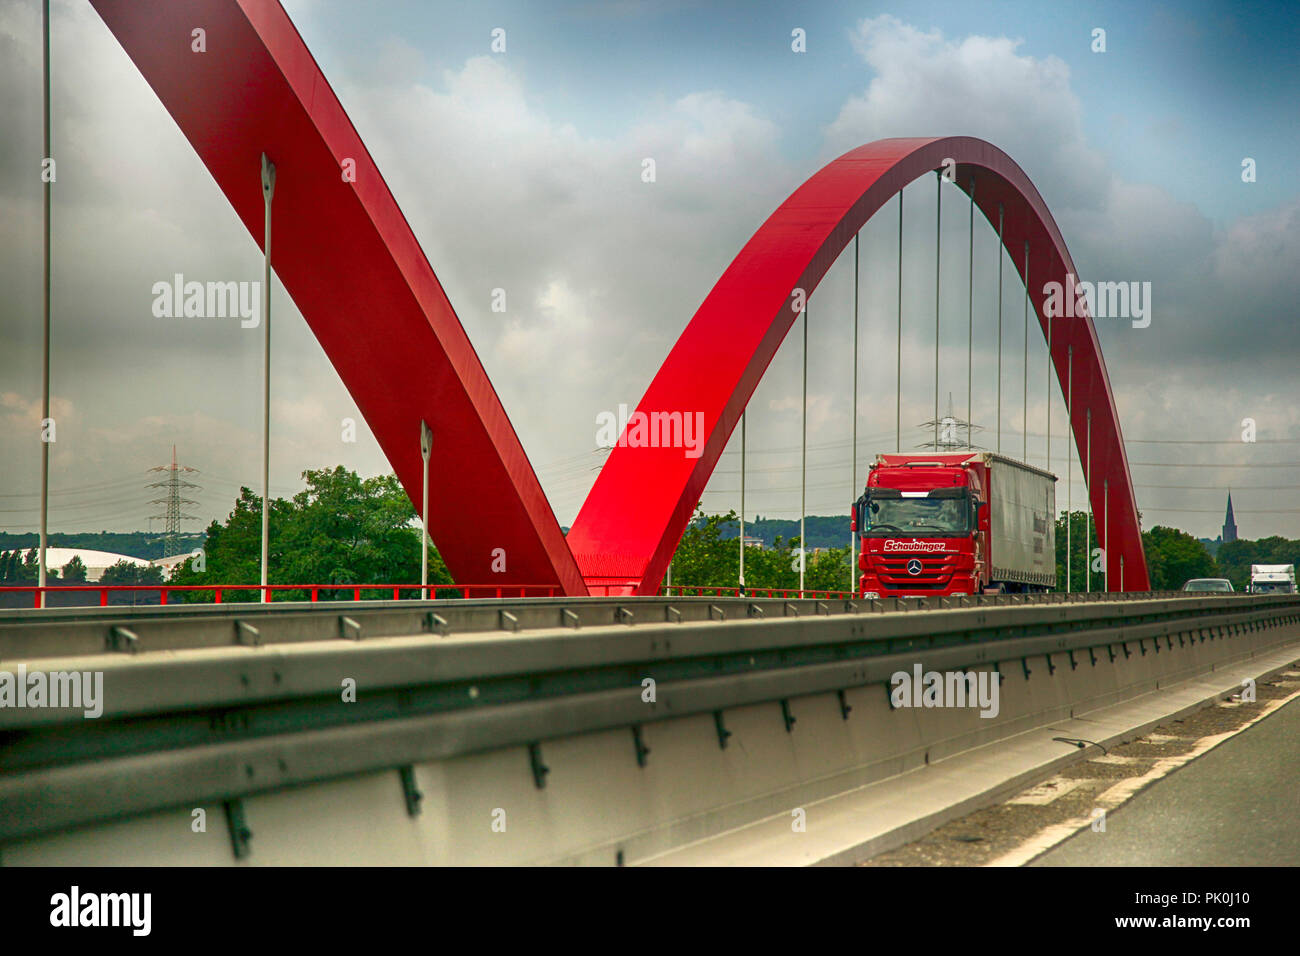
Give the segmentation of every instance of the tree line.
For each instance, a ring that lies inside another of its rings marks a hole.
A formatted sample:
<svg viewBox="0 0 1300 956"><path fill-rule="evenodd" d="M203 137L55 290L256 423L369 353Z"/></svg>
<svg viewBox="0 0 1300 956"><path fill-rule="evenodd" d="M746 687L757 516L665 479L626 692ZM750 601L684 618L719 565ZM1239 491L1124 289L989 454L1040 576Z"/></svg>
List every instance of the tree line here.
<svg viewBox="0 0 1300 956"><path fill-rule="evenodd" d="M421 566L416 511L394 474L362 479L354 472L340 467L303 472L306 487L290 499L274 498L269 507L268 583L275 584L339 585L338 590L326 587L318 597L351 599L352 591L343 586L358 584L414 584L420 581ZM207 528L204 549L175 568L170 583L188 585L260 584L261 497L243 487L225 523L214 521ZM436 549L429 545L429 583L454 583ZM212 600L212 591L197 591L185 596L190 601ZM303 599L303 593L273 592L274 600Z"/></svg>
<svg viewBox="0 0 1300 956"><path fill-rule="evenodd" d="M16 550L0 552L0 586L23 586L36 585L39 580L39 556L36 548L30 548L25 551ZM160 584L163 580L161 569L155 566L140 566L126 560L122 560L105 569L97 584ZM61 584L70 585L87 583L87 569L78 555L74 555L62 568L47 567L47 585L54 586Z"/></svg>
<svg viewBox="0 0 1300 956"><path fill-rule="evenodd" d="M1293 564L1300 568L1300 540L1287 539L1277 535L1255 540L1238 540L1220 545L1216 559L1217 571L1216 576L1229 578L1237 590L1244 590L1249 581L1251 564Z"/></svg>
<svg viewBox="0 0 1300 956"><path fill-rule="evenodd" d="M131 532L102 532L53 532L48 535L47 547L92 550L121 554L148 560L163 557L168 538L157 533L141 531ZM0 552L15 550L22 552L39 546L39 534L35 532L0 532ZM175 536L175 544L182 550L187 552L203 545L203 534L179 534Z"/></svg>
<svg viewBox="0 0 1300 956"><path fill-rule="evenodd" d="M419 533L415 509L394 474L365 478L340 466L303 473L305 488L293 497L270 502L269 583L324 585L321 597L351 597L350 584L416 584L420 575ZM1199 540L1177 529L1158 526L1142 534L1153 590L1173 590L1193 577L1229 577L1238 590L1245 590L1251 563L1300 563L1300 542L1277 537L1223 544L1216 560ZM174 571L170 583L192 585L258 584L260 577L261 498L244 487L224 522L213 521L199 540L205 545ZM698 507L671 561L672 585L735 588L739 580L738 514L706 514ZM748 588L798 589L801 540L797 534L771 533L782 527L797 531L796 520L762 519L745 524L746 533L772 534L770 546L745 548L745 581ZM1103 589L1095 525L1084 510L1069 515L1069 556L1066 552L1066 515L1056 519L1057 590L1065 590L1067 557L1071 590ZM805 555L805 589L847 591L857 582L846 541L844 546L821 547ZM0 552L0 584L35 584L37 577L35 548ZM846 540L848 536L848 515L807 517L809 552L818 541ZM161 569L122 562L106 571L101 583L146 584L162 582ZM85 568L76 557L62 569L50 569L50 583L85 581ZM440 556L429 544L430 583L453 583ZM191 595L190 600L212 600L212 591ZM276 600L300 598L304 595L281 592Z"/></svg>
<svg viewBox="0 0 1300 956"><path fill-rule="evenodd" d="M800 555L800 538L796 535L786 538L777 534L771 547L745 547L745 584L747 588L794 590L799 589L799 561L804 560L804 589L850 591L849 547L831 547ZM739 543L735 535L739 517L734 510L724 514L707 515L698 510L683 536L672 561L671 577L673 586L736 587L739 579Z"/></svg>
<svg viewBox="0 0 1300 956"><path fill-rule="evenodd" d="M1222 547L1218 564L1198 539L1177 529L1159 526L1141 534L1153 590L1178 590L1192 577L1229 577L1239 591L1245 589L1251 563L1300 563L1300 541L1273 538L1255 542L1237 541ZM673 585L736 587L739 571L739 545L736 537L737 513L707 515L698 509L676 552L672 565ZM1057 591L1066 591L1067 561L1071 591L1105 590L1101 556L1097 552L1096 524L1084 510L1058 516L1056 530ZM798 535L783 539L777 535L773 548L745 548L745 580L747 588L798 588ZM828 548L806 556L805 589L847 590L850 586L848 546ZM848 518L841 518L846 537ZM1067 519L1069 532L1067 557Z"/></svg>

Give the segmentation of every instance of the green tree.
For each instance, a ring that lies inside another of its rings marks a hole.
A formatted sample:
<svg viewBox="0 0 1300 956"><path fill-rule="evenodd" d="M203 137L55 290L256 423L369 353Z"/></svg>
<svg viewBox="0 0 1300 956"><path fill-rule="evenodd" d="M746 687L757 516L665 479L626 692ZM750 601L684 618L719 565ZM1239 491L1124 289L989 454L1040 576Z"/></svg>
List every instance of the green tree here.
<svg viewBox="0 0 1300 956"><path fill-rule="evenodd" d="M1141 534L1152 590L1178 590L1189 578L1216 576L1220 574L1213 558L1201 542L1191 535L1173 528L1158 526ZM1074 511L1070 517L1070 586L1072 591L1082 592L1090 577L1091 591L1105 590L1105 575L1094 569L1088 574L1085 562L1091 560L1094 565L1099 561L1095 522L1090 522L1087 511ZM1057 581L1055 591L1066 590L1066 517L1063 513L1056 521Z"/></svg>
<svg viewBox="0 0 1300 956"><path fill-rule="evenodd" d="M1074 511L1069 514L1069 583L1071 592L1084 592L1088 583L1093 591L1104 591L1104 575L1094 571L1089 575L1087 567L1088 560L1096 560L1095 556L1088 554L1098 548L1095 522L1090 521L1087 511ZM1066 588L1066 570L1067 516L1063 513L1056 518L1055 538L1056 556L1056 585L1054 590L1064 592Z"/></svg>
<svg viewBox="0 0 1300 956"><path fill-rule="evenodd" d="M74 554L70 560L63 566L62 573L62 580L68 583L85 583L87 580L87 573L86 568L79 556Z"/></svg>
<svg viewBox="0 0 1300 956"><path fill-rule="evenodd" d="M387 475L364 479L342 467L302 473L307 487L290 499L274 499L269 507L269 583L278 584L340 585L320 592L320 598L352 598L351 584L416 584L420 577L419 528L414 526L416 512L395 476ZM261 498L244 487L224 525L214 521L207 530L203 571L195 571L193 557L176 568L170 583L187 585L256 584L260 582ZM451 584L451 577L435 548L429 547L429 582ZM276 600L303 599L304 593L272 592ZM211 592L195 592L187 600L211 600Z"/></svg>
<svg viewBox="0 0 1300 956"><path fill-rule="evenodd" d="M697 506L694 517L684 533L673 558L672 579L673 586L736 588L739 580L739 541L734 535L739 524L734 510L724 514L707 515ZM799 538L784 540L778 534L771 548L745 547L745 581L747 589L771 589L797 591L799 584ZM830 547L816 554L805 555L805 590L848 591L849 586L848 547Z"/></svg>
<svg viewBox="0 0 1300 956"><path fill-rule="evenodd" d="M98 583L108 585L144 585L161 584L163 580L161 569L155 566L141 566L124 559L105 569Z"/></svg>
<svg viewBox="0 0 1300 956"><path fill-rule="evenodd" d="M735 587L738 581L739 567L738 542L733 538L725 538L721 535L728 525L739 520L734 510L725 515L704 515L697 505L696 513L683 535L672 561L673 585L712 587ZM749 551L754 549L746 549L747 580L749 580Z"/></svg>
<svg viewBox="0 0 1300 956"><path fill-rule="evenodd" d="M25 552L19 574L19 582L25 584L35 584L39 579L39 560L37 556L37 549L33 548Z"/></svg>
<svg viewBox="0 0 1300 956"><path fill-rule="evenodd" d="M786 540L780 535L775 535L772 548L746 548L746 587L787 590L792 591L797 590L799 581L797 560L800 540L797 536ZM808 561L805 571L805 585L809 584L807 570L815 564L815 558Z"/></svg>
<svg viewBox="0 0 1300 956"><path fill-rule="evenodd" d="M1142 534L1143 546L1147 561L1152 590L1178 590L1191 578L1220 576L1214 559L1201 542L1188 533L1169 527L1157 526Z"/></svg>
<svg viewBox="0 0 1300 956"><path fill-rule="evenodd" d="M1218 550L1219 576L1229 577L1236 589L1245 590L1250 580L1250 568L1252 564L1294 564L1300 568L1300 541L1275 536L1254 540L1239 540L1222 544Z"/></svg>
<svg viewBox="0 0 1300 956"><path fill-rule="evenodd" d="M417 514L395 476L386 475L363 479L339 466L331 471L305 472L308 488L294 496L277 548L283 557L281 572L291 581L321 583L414 583L420 579L419 531L412 526ZM437 583L451 583L441 559L430 552L430 579Z"/></svg>
<svg viewBox="0 0 1300 956"><path fill-rule="evenodd" d="M828 548L814 555L810 555L805 573L805 589L812 590L845 591L851 590L849 576L849 547Z"/></svg>

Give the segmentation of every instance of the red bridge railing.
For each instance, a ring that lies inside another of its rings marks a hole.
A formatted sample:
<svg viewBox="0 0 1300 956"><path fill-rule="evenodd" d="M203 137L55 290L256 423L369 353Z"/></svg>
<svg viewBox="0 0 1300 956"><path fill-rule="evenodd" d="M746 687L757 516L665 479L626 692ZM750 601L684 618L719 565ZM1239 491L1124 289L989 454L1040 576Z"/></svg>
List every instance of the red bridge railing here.
<svg viewBox="0 0 1300 956"><path fill-rule="evenodd" d="M295 599L313 602L320 601L320 592L351 592L351 601L361 601L363 592L385 592L385 598L390 592L392 600L412 599L445 597L476 598L556 597L559 589L556 585L517 585L403 584L275 584L181 585L156 584L134 585L107 585L88 584L60 586L15 585L0 586L0 595L17 592L33 594L33 607L44 607L44 595L83 592L98 592L100 606L108 606L110 592L138 592L159 593L161 606L169 604L169 595L176 593L208 593L213 595L212 603L231 603L225 596L231 592L265 592L268 602L273 592L294 592L309 596ZM255 593L253 597L241 600L261 601L263 597ZM203 600L186 603L208 603Z"/></svg>

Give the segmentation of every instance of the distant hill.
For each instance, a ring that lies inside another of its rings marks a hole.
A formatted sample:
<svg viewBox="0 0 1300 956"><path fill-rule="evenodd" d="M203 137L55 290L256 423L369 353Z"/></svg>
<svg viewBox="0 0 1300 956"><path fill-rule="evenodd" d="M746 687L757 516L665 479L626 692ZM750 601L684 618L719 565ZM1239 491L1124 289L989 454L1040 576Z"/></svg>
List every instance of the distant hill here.
<svg viewBox="0 0 1300 956"><path fill-rule="evenodd" d="M847 547L850 531L850 518L847 514L834 516L807 516L805 522L807 537L806 547ZM799 519L774 519L757 516L745 522L745 536L760 538L766 547L773 547L778 536L785 542L799 536ZM738 524L734 522L721 524L721 537L734 538L738 535Z"/></svg>
<svg viewBox="0 0 1300 956"><path fill-rule="evenodd" d="M151 560L163 557L164 541L157 533L137 532L116 533L110 532L51 533L48 538L48 547L98 550ZM36 548L39 544L39 534L34 532L20 534L0 532L0 552ZM177 540L183 550L188 551L202 546L205 540L205 533L178 535Z"/></svg>

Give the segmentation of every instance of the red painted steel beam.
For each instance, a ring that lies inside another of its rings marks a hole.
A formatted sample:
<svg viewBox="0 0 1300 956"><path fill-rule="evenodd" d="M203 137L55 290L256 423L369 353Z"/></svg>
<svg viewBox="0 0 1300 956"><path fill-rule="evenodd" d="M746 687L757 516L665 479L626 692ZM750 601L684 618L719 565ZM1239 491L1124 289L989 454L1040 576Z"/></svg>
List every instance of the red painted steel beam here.
<svg viewBox="0 0 1300 956"><path fill-rule="evenodd" d="M273 0L91 0L96 9L197 152L260 248L264 231L259 159L264 151L278 169L273 206L272 266L360 409L417 510L421 499L420 421L427 420L434 432L429 532L456 580L557 584L567 594L586 594L585 585L537 478L474 349L400 209L342 107L284 10ZM191 31L204 29L206 52L193 52ZM505 549L506 573L493 571L493 550ZM342 163L355 161L356 182L344 181Z"/></svg>
<svg viewBox="0 0 1300 956"><path fill-rule="evenodd" d="M976 179L976 204L996 228L999 203L1005 210L1004 244L1019 271L1023 271L1025 241L1030 242L1030 297L1045 335L1043 284L1077 274L1063 240L1041 196L1018 165L992 144L969 137L882 140L854 149L824 167L798 189L766 221L728 267L680 337L637 408L644 413L702 413L706 439L701 457L688 458L683 448L621 445L612 451L567 538L589 586L654 594L715 466L751 395L797 316L791 294L797 287L810 295L841 252L871 216L907 184L953 159L958 183L964 190ZM1109 495L1109 527L1117 536L1107 551L1108 583L1119 589L1121 555L1124 561L1124 587L1130 591L1150 588L1136 507L1121 431L1102 355L1091 319L1087 317L1053 319L1052 360L1064 394L1068 349L1073 348L1072 426L1081 457L1087 448L1086 417L1091 410L1091 501L1103 549L1104 485Z"/></svg>

